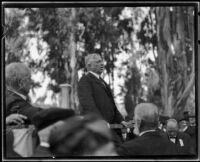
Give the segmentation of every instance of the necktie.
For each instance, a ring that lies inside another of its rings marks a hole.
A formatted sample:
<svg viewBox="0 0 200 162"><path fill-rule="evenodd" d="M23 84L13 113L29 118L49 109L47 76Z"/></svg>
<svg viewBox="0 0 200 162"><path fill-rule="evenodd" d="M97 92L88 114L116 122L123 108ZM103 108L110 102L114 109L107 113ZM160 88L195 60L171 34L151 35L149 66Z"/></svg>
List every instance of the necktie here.
<svg viewBox="0 0 200 162"><path fill-rule="evenodd" d="M103 79L100 77L99 78L100 81L104 86L106 89L106 84L105 84Z"/></svg>

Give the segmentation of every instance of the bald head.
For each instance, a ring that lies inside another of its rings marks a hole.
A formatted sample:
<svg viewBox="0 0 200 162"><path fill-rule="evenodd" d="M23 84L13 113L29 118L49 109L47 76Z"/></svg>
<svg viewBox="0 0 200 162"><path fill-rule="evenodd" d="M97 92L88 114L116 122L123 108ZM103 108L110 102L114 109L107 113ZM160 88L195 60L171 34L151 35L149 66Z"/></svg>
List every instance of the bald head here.
<svg viewBox="0 0 200 162"><path fill-rule="evenodd" d="M170 119L167 121L167 125L166 129L169 130L173 130L171 129L177 130L178 128L178 124L176 120L174 119Z"/></svg>
<svg viewBox="0 0 200 162"><path fill-rule="evenodd" d="M153 123L158 122L158 110L157 106L151 103L140 103L142 104L138 104L135 109L135 119L138 120L142 120L147 122L148 123Z"/></svg>
<svg viewBox="0 0 200 162"><path fill-rule="evenodd" d="M167 122L166 130L168 134L168 135L171 139L173 137L174 139L177 135L178 131L178 124L176 120L174 119L169 119Z"/></svg>
<svg viewBox="0 0 200 162"><path fill-rule="evenodd" d="M14 62L6 66L5 76L6 78L6 84L8 88L13 89L19 92L27 94L30 88L30 82L26 82L29 81L30 81L31 75L30 69L24 64L22 63L16 62Z"/></svg>

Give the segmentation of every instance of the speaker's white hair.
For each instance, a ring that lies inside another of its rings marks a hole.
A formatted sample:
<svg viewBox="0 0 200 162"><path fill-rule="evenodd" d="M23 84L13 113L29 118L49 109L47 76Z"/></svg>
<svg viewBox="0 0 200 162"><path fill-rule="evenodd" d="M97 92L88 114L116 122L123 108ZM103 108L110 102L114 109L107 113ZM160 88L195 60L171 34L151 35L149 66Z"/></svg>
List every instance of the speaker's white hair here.
<svg viewBox="0 0 200 162"><path fill-rule="evenodd" d="M88 70L89 65L96 59L94 58L101 57L99 54L93 53L94 54L90 54L86 56L85 57L85 65Z"/></svg>
<svg viewBox="0 0 200 162"><path fill-rule="evenodd" d="M142 120L146 123L153 123L151 124L155 123L155 127L157 123L158 125L158 118L159 118L158 114L158 110L157 106L151 103L142 103L138 104L135 108L134 116L135 120L137 120L142 121Z"/></svg>

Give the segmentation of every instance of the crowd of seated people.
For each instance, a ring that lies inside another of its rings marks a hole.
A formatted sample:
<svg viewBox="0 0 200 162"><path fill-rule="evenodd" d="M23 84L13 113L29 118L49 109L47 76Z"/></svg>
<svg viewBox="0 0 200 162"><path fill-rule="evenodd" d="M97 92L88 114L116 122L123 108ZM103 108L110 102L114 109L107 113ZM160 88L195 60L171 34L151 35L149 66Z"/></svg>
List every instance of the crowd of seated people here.
<svg viewBox="0 0 200 162"><path fill-rule="evenodd" d="M195 127L189 125L188 119L177 120L169 117L161 117L159 114L158 107L152 103L141 103L136 106L134 112L134 127L129 129L128 134L125 138L122 144L116 147L114 143L111 128L100 116L91 113L83 116L74 114L76 113L72 110L68 109L54 108L44 109L32 106L28 100L27 102L27 97L31 84L30 75L30 71L23 63L13 63L6 67L6 108L4 111L6 117L4 130L6 142L5 147L5 158L21 158L25 157L23 154L14 147L16 132L12 130L18 127L29 128L24 125L34 125L36 133L32 143L32 153L27 155L26 157L41 158L48 158L52 159L61 158L89 156L115 156L124 157L153 156L171 156L194 155L196 154L196 146L194 141L196 139L194 131Z"/></svg>

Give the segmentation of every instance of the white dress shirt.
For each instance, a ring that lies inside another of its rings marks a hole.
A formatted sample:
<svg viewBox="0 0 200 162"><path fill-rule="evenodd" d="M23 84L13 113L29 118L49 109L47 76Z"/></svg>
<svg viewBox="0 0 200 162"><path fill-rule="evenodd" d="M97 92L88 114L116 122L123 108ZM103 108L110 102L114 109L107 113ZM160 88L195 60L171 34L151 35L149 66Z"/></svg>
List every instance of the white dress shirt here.
<svg viewBox="0 0 200 162"><path fill-rule="evenodd" d="M157 130L147 130L142 132L138 135L141 136L146 133L151 132L155 132Z"/></svg>
<svg viewBox="0 0 200 162"><path fill-rule="evenodd" d="M97 73L90 71L88 72L92 74L99 79L100 77Z"/></svg>

